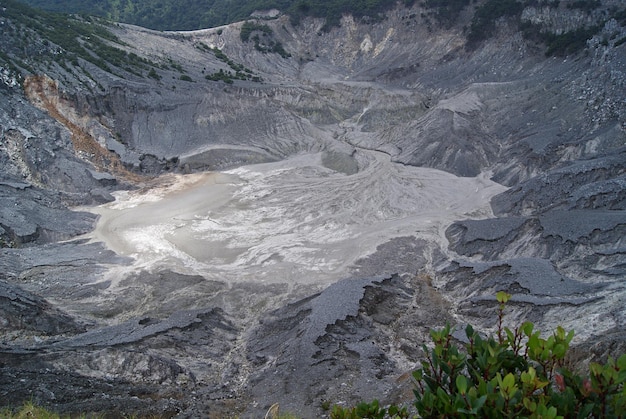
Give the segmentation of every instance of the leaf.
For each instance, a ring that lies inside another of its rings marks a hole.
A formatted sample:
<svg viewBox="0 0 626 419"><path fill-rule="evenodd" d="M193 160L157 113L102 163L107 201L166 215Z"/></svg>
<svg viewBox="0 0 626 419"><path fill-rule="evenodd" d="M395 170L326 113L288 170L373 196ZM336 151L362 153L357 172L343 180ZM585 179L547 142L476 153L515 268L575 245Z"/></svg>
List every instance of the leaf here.
<svg viewBox="0 0 626 419"><path fill-rule="evenodd" d="M482 407L485 403L487 399L487 395L484 395L480 397L472 402L472 411L473 411L477 412L478 410L482 408Z"/></svg>
<svg viewBox="0 0 626 419"><path fill-rule="evenodd" d="M565 338L565 331L563 327L559 326L558 325L555 334L555 336L561 340L564 340Z"/></svg>
<svg viewBox="0 0 626 419"><path fill-rule="evenodd" d="M565 355L567 349L565 345L560 343L554 346L553 351L552 351L554 356L558 359L563 359Z"/></svg>
<svg viewBox="0 0 626 419"><path fill-rule="evenodd" d="M527 384L533 384L535 380L536 376L536 371L533 367L529 367L529 368L527 372L522 372L521 375L521 379L522 383Z"/></svg>
<svg viewBox="0 0 626 419"><path fill-rule="evenodd" d="M531 412L531 413L536 411L537 407L537 403L525 397L523 400L523 404L526 409Z"/></svg>
<svg viewBox="0 0 626 419"><path fill-rule="evenodd" d="M504 291L500 291L496 294L496 298L499 303L503 304L507 303L510 299L511 298L511 294L509 294Z"/></svg>
<svg viewBox="0 0 626 419"><path fill-rule="evenodd" d="M594 362L591 362L589 365L589 369L592 374L596 376L597 376L601 375L603 367L599 364Z"/></svg>
<svg viewBox="0 0 626 419"><path fill-rule="evenodd" d="M503 385L505 389L510 390L514 388L515 388L515 376L511 373L510 373L506 375L502 381L502 385Z"/></svg>
<svg viewBox="0 0 626 419"><path fill-rule="evenodd" d="M461 395L465 395L467 393L468 381L466 377L462 375L458 375L456 378L456 386L458 390Z"/></svg>
<svg viewBox="0 0 626 419"><path fill-rule="evenodd" d="M526 336L531 336L533 331L534 325L532 322L524 322L521 327L522 330Z"/></svg>
<svg viewBox="0 0 626 419"><path fill-rule="evenodd" d="M504 330L507 336L507 338L510 344L513 344L515 340L515 336L514 334L509 328L505 328Z"/></svg>

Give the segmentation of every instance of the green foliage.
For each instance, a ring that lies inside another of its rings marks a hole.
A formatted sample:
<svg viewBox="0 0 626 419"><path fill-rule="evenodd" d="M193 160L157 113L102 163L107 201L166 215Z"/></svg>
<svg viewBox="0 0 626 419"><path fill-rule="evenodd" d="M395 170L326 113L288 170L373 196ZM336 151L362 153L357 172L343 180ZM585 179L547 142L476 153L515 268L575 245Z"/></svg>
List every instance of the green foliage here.
<svg viewBox="0 0 626 419"><path fill-rule="evenodd" d="M168 66L182 74L185 72L185 71L181 64L177 62L170 58L168 58Z"/></svg>
<svg viewBox="0 0 626 419"><path fill-rule="evenodd" d="M5 419L19 419L26 418L49 419L60 419L59 415L37 406L30 402L26 402L17 412L13 412L9 409L0 410L0 418Z"/></svg>
<svg viewBox="0 0 626 419"><path fill-rule="evenodd" d="M542 32L540 27L529 23L521 24L521 29L525 38L543 43L547 46L546 53L547 56L564 56L570 54L576 54L585 48L588 40L599 33L605 22L611 19L615 19L621 26L626 25L626 7L622 5L622 8L613 7L608 10L607 15L604 22L600 22L596 25L584 28L581 28L560 34L555 34L547 32ZM599 5L594 1L576 1L568 4L569 8L579 8L588 11L593 10ZM617 47L625 41L621 39L614 42L614 47ZM605 46L610 43L605 39L600 42Z"/></svg>
<svg viewBox="0 0 626 419"><path fill-rule="evenodd" d="M599 26L594 26L589 28L582 28L558 35L550 34L545 34L543 37L548 47L545 55L549 56L555 55L562 56L575 53L583 49L586 45L587 40L593 37L602 28Z"/></svg>
<svg viewBox="0 0 626 419"><path fill-rule="evenodd" d="M208 50L213 52L216 57L228 65L233 71L225 71L221 69L217 72L205 76L206 80L217 81L222 81L228 84L232 84L234 80L248 80L256 82L260 82L263 80L258 76L254 75L252 71L241 64L235 62L231 59L222 51L217 48L211 48L207 46Z"/></svg>
<svg viewBox="0 0 626 419"><path fill-rule="evenodd" d="M546 44L546 56L563 56L577 53L586 47L587 41L600 31L601 27L600 25L587 28L581 28L557 35L552 33L541 32L539 26L528 23L521 25L522 32L525 38Z"/></svg>
<svg viewBox="0 0 626 419"><path fill-rule="evenodd" d="M222 81L228 84L232 84L234 79L234 78L231 73L224 72L224 71L220 69L219 71L205 76L206 79L212 81Z"/></svg>
<svg viewBox="0 0 626 419"><path fill-rule="evenodd" d="M383 0L296 0L286 9L286 13L291 17L293 23L296 24L304 17L311 16L325 19L325 24L323 30L326 31L335 26L339 26L341 18L343 14L350 14L357 18L362 18L379 20L384 12L394 7L396 3L392 1ZM404 2L406 4L413 2Z"/></svg>
<svg viewBox="0 0 626 419"><path fill-rule="evenodd" d="M433 10L433 13L436 20L448 27L454 24L463 9L470 4L470 0L425 0L424 6Z"/></svg>
<svg viewBox="0 0 626 419"><path fill-rule="evenodd" d="M266 53L272 52L280 55L284 58L288 58L292 54L287 53L281 43L272 39L273 31L268 25L255 23L247 20L242 26L240 36L242 42L247 42L252 39L254 42L255 49L261 52Z"/></svg>
<svg viewBox="0 0 626 419"><path fill-rule="evenodd" d="M380 20L386 11L394 7L398 2L386 0L149 0L93 0L89 1L75 0L21 0L26 3L49 10L78 13L89 13L158 30L183 30L213 27L247 19L253 11L276 8L291 17L292 23L297 24L305 17L325 18L324 31L338 25L343 14L351 14L355 17L370 21ZM448 27L452 26L464 10L470 7L477 7L467 32L468 46L473 48L494 34L496 20L505 16L517 22L525 6L558 7L560 0L488 0L480 2L473 0L421 0L420 5L425 8L424 16L434 18L441 25ZM586 44L580 38L585 35L581 31L555 36L533 33L531 37L547 44L551 56L579 51ZM290 56L276 40L265 42L263 36L271 38L271 30L267 25L251 24L257 28L244 25L241 34L243 41L253 40L253 31L259 31L259 43L255 40L255 47L258 51L277 53L284 57ZM602 7L602 2L598 0L576 0L565 2L567 7L589 11ZM606 19L615 18L622 26L626 20L626 10L623 6L613 6ZM401 0L402 4L409 6L414 4L416 0Z"/></svg>
<svg viewBox="0 0 626 419"><path fill-rule="evenodd" d="M470 27L470 31L467 37L470 46L475 45L479 42L490 37L493 33L495 29L495 23L498 18L505 17L514 17L518 19L525 5L515 0L488 0L476 10L475 14Z"/></svg>
<svg viewBox="0 0 626 419"><path fill-rule="evenodd" d="M266 35L272 35L273 31L268 25L264 24L260 24L250 21L246 21L242 26L240 33L240 39L244 42L248 42L250 39L250 35L255 31L261 32Z"/></svg>
<svg viewBox="0 0 626 419"><path fill-rule="evenodd" d="M71 417L69 416L63 416L42 407L37 406L30 401L27 401L18 409L14 411L8 408L0 409L0 419L63 419ZM92 418L98 418L101 416L88 416ZM87 416L82 415L78 418L86 418Z"/></svg>
<svg viewBox="0 0 626 419"><path fill-rule="evenodd" d="M78 57L92 63L108 72L112 71L111 66L117 67L138 75L154 64L133 53L129 53L121 48L124 44L106 27L109 23L93 17L82 17L39 11L12 0L4 0L2 15L10 19L26 37L36 34L35 38L18 46L13 51L14 58L22 57L29 60L41 62L50 60L69 70L69 65L79 67ZM33 45L41 45L37 50Z"/></svg>
<svg viewBox="0 0 626 419"><path fill-rule="evenodd" d="M357 419L361 418L376 419L382 419L386 418L399 419L409 418L409 414L406 407L400 407L393 405L386 407L381 406L378 400L374 400L370 403L361 402L355 407L347 408L337 405L333 406L330 415L330 419Z"/></svg>
<svg viewBox="0 0 626 419"><path fill-rule="evenodd" d="M429 349L424 345L427 358L413 375L417 383L415 391L415 406L422 417L526 417L535 418L592 417L601 418L616 417L626 410L626 355L622 355L617 361L610 359L605 365L591 364L589 375L584 378L564 368L563 362L575 332L567 332L559 326L550 337L543 338L529 321L512 330L502 325L503 309L510 296L505 293L498 293L497 298L499 304L497 336L483 338L469 325L465 331L468 341L463 350L453 343L450 326L430 333L435 347Z"/></svg>
<svg viewBox="0 0 626 419"><path fill-rule="evenodd" d="M327 20L327 28L338 25L343 13L350 13L356 17L378 18L381 13L395 6L397 2L385 0L220 0L127 0L123 2L116 0L95 0L87 2L80 0L21 0L26 3L50 11L93 14L117 21L131 23L158 30L187 30L214 27L246 19L256 10L278 9L291 16L295 22L306 16L322 17ZM415 0L402 0L409 6Z"/></svg>
<svg viewBox="0 0 626 419"><path fill-rule="evenodd" d="M96 413L83 414L61 415L43 407L36 405L31 401L26 401L20 408L14 409L6 408L0 409L0 419L68 419L72 418L79 419L102 419L109 416L104 414ZM134 416L123 416L123 418L128 419L134 418Z"/></svg>
<svg viewBox="0 0 626 419"><path fill-rule="evenodd" d="M152 78L156 80L161 80L162 77L153 69L155 68L151 68L148 73L148 77Z"/></svg>

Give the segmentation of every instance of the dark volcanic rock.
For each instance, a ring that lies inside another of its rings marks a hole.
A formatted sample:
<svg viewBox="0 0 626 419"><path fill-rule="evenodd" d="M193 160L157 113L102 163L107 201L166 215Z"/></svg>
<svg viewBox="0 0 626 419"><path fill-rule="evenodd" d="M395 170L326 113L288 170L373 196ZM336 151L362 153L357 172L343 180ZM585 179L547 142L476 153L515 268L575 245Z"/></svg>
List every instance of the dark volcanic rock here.
<svg viewBox="0 0 626 419"><path fill-rule="evenodd" d="M445 304L437 299L424 282L392 276L385 278L347 279L331 285L321 293L289 305L266 316L250 338L248 345L248 356L256 370L250 377L250 392L256 400L263 401L258 410L258 415L274 403L278 403L288 411L297 411L306 418L323 416L322 402L345 404L376 398L397 402L400 394L410 394L411 385L403 375L417 363L420 343L426 339L429 324L442 325L447 318Z"/></svg>
<svg viewBox="0 0 626 419"><path fill-rule="evenodd" d="M24 331L31 332L38 336L53 336L63 334L74 334L85 330L84 326L77 323L75 319L69 315L60 311L40 297L24 290L18 286L4 281L0 281L0 331L5 335L17 332L23 333Z"/></svg>
<svg viewBox="0 0 626 419"><path fill-rule="evenodd" d="M95 224L96 216L92 213L71 211L62 205L58 196L47 191L28 187L24 187L17 189L11 186L0 185L0 224L4 231L1 239L12 246L18 246L33 243L42 244L64 240L91 231Z"/></svg>
<svg viewBox="0 0 626 419"><path fill-rule="evenodd" d="M495 262L482 262L462 264L454 263L443 272L447 274L456 273L453 280L447 282L446 287L451 291L463 288L463 292L466 297L493 299L493 295L499 290L504 290L513 294L516 298L537 304L555 304L559 302L580 303L595 297L584 297L599 287L573 280L558 273L550 262L543 259L524 258L520 259L502 260ZM464 271L465 275L460 275L458 271ZM480 296L473 296L476 291Z"/></svg>
<svg viewBox="0 0 626 419"><path fill-rule="evenodd" d="M55 360L56 354L49 355L45 360L35 359L31 354L9 356L0 353L0 369L3 379L11 382L11 386L3 386L0 392L2 399L6 401L5 406L19 407L22 400L30 400L38 405L49 407L62 414L73 414L77 412L84 414L94 413L100 417L106 411L105 418L123 417L130 412L141 412L146 415L153 415L166 418L173 417L183 409L180 392L173 392L159 384L150 384L140 385L113 378L99 379L85 376L72 371L57 370L50 362Z"/></svg>
<svg viewBox="0 0 626 419"><path fill-rule="evenodd" d="M4 378L19 378L20 383L9 388L1 385L0 392L4 399L17 401L28 399L62 412L105 412L112 417L122 412L140 412L145 415L156 414L162 417L170 417L182 411L187 403L180 401L196 388L213 398L227 397L231 392L222 380L226 377L216 374L212 362L219 363L232 350L237 330L218 308L175 313L167 319L135 319L119 325L93 330L65 339L58 339L51 345L36 343L30 345L3 347L0 353L0 367ZM34 386L28 377L37 377L38 385ZM81 331L75 328L64 333ZM43 369L46 373L38 375Z"/></svg>
<svg viewBox="0 0 626 419"><path fill-rule="evenodd" d="M492 199L492 207L496 215L527 215L531 213L539 213L553 209L623 209L626 196L624 190L624 179L626 155L626 150L618 148L611 155L589 160L582 160L571 163L561 168L550 171L513 187L508 191Z"/></svg>

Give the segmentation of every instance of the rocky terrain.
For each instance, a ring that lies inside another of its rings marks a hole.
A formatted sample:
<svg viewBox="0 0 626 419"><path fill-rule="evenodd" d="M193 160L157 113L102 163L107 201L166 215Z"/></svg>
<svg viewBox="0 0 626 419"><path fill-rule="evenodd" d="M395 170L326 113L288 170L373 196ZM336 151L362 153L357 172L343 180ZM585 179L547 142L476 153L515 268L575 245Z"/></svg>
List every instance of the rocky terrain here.
<svg viewBox="0 0 626 419"><path fill-rule="evenodd" d="M607 0L595 11L527 5L522 20L554 34L601 24L582 50L567 55L545 57L546 45L526 36L506 18L497 21L493 37L469 47L462 27L472 18L469 11L448 28L438 26L420 5L393 8L381 22L343 16L340 26L325 32L323 20L309 19L294 27L283 14L193 32L159 32L123 24L108 24L109 43L126 52L130 64L73 56L9 14L15 3L1 1L0 164L0 401L10 407L29 399L62 413L99 412L115 418L124 415L172 417L262 417L272 403L305 418L325 417L324 407L378 398L385 402L411 401L410 371L419 363L430 328L470 323L487 332L494 327L495 291L513 293L506 322L530 319L547 332L559 324L576 331L574 356L581 363L626 351L626 21L607 17L623 4Z"/></svg>

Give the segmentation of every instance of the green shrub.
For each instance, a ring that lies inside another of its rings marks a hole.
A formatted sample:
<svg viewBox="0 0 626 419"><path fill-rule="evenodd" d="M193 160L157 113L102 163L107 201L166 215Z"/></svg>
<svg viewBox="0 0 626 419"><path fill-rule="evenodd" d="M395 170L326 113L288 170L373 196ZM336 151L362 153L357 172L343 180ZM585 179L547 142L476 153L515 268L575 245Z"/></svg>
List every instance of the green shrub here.
<svg viewBox="0 0 626 419"><path fill-rule="evenodd" d="M417 382L415 406L422 417L444 416L465 417L476 415L483 417L541 417L546 418L569 417L615 417L626 410L626 393L624 389L626 378L626 355L622 355L617 362L611 359L604 365L591 363L588 377L580 377L562 366L574 331L567 332L559 326L549 338L543 339L532 323L526 322L514 330L502 326L504 306L511 296L500 291L497 295L499 306L497 336L483 338L468 325L465 332L469 341L462 352L452 341L449 327L430 333L435 346L429 351L424 347L428 355L421 368L413 373Z"/></svg>
<svg viewBox="0 0 626 419"><path fill-rule="evenodd" d="M67 61L75 67L79 65L78 58L90 62L108 72L112 72L111 65L139 75L144 70L156 64L133 53L129 53L120 47L127 46L106 27L111 23L101 19L85 16L73 16L41 11L13 1L5 0L3 4L3 16L11 20L15 25L19 25L27 31L20 52L14 52L26 58L41 62L50 59L56 62L62 67L67 68ZM30 37L41 38L46 50L37 55L30 54L27 50L28 44L34 42ZM62 49L64 53L60 54L56 46Z"/></svg>
<svg viewBox="0 0 626 419"><path fill-rule="evenodd" d="M9 409L4 409L0 410L0 418L5 419L23 419L27 418L42 419L61 419L61 416L44 408L35 405L31 402L25 402L21 408L14 412Z"/></svg>
<svg viewBox="0 0 626 419"><path fill-rule="evenodd" d="M620 418L626 410L626 353L616 361L610 357L605 364L590 363L588 374L581 376L564 367L564 360L575 332L566 332L561 326L550 336L544 339L529 321L512 330L503 326L504 309L511 296L504 292L499 292L496 297L499 304L496 336L483 337L468 325L465 331L468 342L461 348L454 343L450 325L430 333L434 346L430 349L424 345L423 349L427 355L420 368L413 372L416 385L414 406L420 417L455 418L481 417L486 418ZM376 401L370 404L361 404L354 408L334 407L331 414L332 419L375 418L407 418L406 411L394 406L382 409Z"/></svg>
<svg viewBox="0 0 626 419"><path fill-rule="evenodd" d="M593 26L589 28L581 28L558 35L549 34L544 36L544 38L548 46L546 53L547 56L563 56L575 53L585 48L588 39L592 38L602 28L599 26Z"/></svg>
<svg viewBox="0 0 626 419"><path fill-rule="evenodd" d="M246 21L242 26L240 33L240 38L243 43L249 41L251 34L256 31L259 31L266 35L272 35L273 31L268 25L264 24L258 24L250 21Z"/></svg>
<svg viewBox="0 0 626 419"><path fill-rule="evenodd" d="M152 78L156 80L161 80L162 77L153 69L155 68L151 68L148 73L148 77Z"/></svg>
<svg viewBox="0 0 626 419"><path fill-rule="evenodd" d="M426 0L423 6L432 10L433 10L435 18L446 27L450 27L454 24L464 8L470 4L470 0Z"/></svg>
<svg viewBox="0 0 626 419"><path fill-rule="evenodd" d="M409 414L406 407L400 407L393 405L386 407L380 406L379 400L375 400L370 403L361 402L356 407L346 408L336 405L332 409L330 415L330 419L357 419L362 418L381 419L388 417L400 419L409 418Z"/></svg>
<svg viewBox="0 0 626 419"><path fill-rule="evenodd" d="M268 25L253 23L255 22L246 21L242 26L240 33L240 39L244 42L254 41L254 46L257 51L264 53L269 53L271 52L279 54L282 58L288 58L292 56L284 48L280 42L272 39L273 31ZM257 34L252 35L254 32L260 32L261 37Z"/></svg>
<svg viewBox="0 0 626 419"><path fill-rule="evenodd" d="M470 31L467 37L470 46L475 45L493 35L496 27L495 23L498 18L503 17L514 17L518 19L524 7L523 5L515 0L489 0L476 9L474 17L470 26Z"/></svg>
<svg viewBox="0 0 626 419"><path fill-rule="evenodd" d="M216 81L221 80L231 84L234 79L260 81L260 77L253 75L253 72L242 64L235 62L231 59L223 52L217 48L209 49L214 53L215 57L224 62L233 70L237 73L234 77L231 72L227 73L220 69L218 72L205 76L206 79Z"/></svg>

